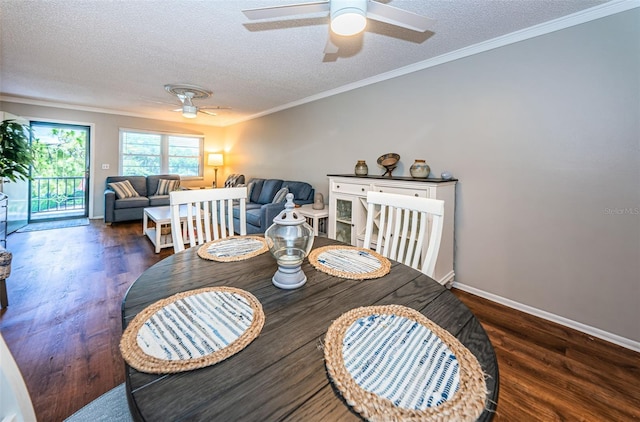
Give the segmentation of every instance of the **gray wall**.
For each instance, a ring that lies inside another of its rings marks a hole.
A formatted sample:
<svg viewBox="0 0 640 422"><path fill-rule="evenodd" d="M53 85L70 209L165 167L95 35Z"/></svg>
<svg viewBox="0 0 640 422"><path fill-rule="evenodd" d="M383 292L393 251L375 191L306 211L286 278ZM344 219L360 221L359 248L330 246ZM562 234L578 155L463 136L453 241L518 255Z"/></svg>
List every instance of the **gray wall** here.
<svg viewBox="0 0 640 422"><path fill-rule="evenodd" d="M357 160L366 159L371 175L384 172L374 162L382 153L397 152L403 157L394 175L407 176L413 159L425 159L436 176L447 169L460 179L457 189L456 230L456 280L460 283L639 342L640 340L640 54L640 9L636 9L466 58L226 128L213 128L1 102L0 109L19 115L95 123L96 149L94 188L97 216L102 214L102 192L106 175L117 173L119 127L204 133L208 151L226 149L226 165L221 176L231 173L308 181L328 198L327 174L352 172ZM112 163L112 171L98 169L102 162ZM212 171L208 169L206 185L212 180Z"/></svg>
<svg viewBox="0 0 640 422"><path fill-rule="evenodd" d="M235 141L234 154L246 161L245 174L306 180L328 196L326 173L351 173L357 159L366 159L371 173L382 174L375 158L386 152L400 153L402 164L393 175L409 175L408 169L415 158L425 159L436 176L446 169L460 179L457 190L456 231L456 280L460 283L640 342L640 10L635 9L332 97L229 128L226 139Z"/></svg>

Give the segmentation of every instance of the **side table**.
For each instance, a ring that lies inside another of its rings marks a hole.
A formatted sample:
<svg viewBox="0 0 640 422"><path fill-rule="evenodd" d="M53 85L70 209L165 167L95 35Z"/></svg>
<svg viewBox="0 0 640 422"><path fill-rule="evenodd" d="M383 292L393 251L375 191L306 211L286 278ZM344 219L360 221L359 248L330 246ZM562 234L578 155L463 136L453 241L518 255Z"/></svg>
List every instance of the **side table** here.
<svg viewBox="0 0 640 422"><path fill-rule="evenodd" d="M327 205L324 209L318 210L312 208L313 204L306 204L296 209L300 214L306 218L308 223L312 226L315 236L322 236L326 237L327 233L329 212Z"/></svg>
<svg viewBox="0 0 640 422"><path fill-rule="evenodd" d="M158 207L152 207L144 208L143 219L143 234L147 235L155 247L155 253L159 253L162 248L172 247L171 222L170 206L160 206ZM180 219L182 223L186 222L187 216L187 207L184 205L180 207ZM183 238L186 244L188 240L186 224L182 224ZM155 223L155 227L149 227L148 223L149 219Z"/></svg>

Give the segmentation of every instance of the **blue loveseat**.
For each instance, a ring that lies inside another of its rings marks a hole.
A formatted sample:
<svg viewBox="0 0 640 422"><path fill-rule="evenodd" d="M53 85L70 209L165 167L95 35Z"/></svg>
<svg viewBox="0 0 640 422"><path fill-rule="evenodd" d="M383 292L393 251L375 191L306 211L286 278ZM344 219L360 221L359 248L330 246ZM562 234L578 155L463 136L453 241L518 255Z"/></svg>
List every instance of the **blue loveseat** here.
<svg viewBox="0 0 640 422"><path fill-rule="evenodd" d="M160 179L180 180L180 176L176 174L164 174L162 175L138 176L109 176L106 180L106 188L104 194L105 202L104 221L108 225L114 222L133 220L141 220L143 217L143 211L145 207L164 206L169 206L169 195L155 195ZM131 198L118 199L114 191L109 187L109 183L116 182L121 182L125 180L129 180L139 196Z"/></svg>
<svg viewBox="0 0 640 422"><path fill-rule="evenodd" d="M294 194L294 202L298 205L308 204L313 203L314 195L314 190L312 186L306 182L294 181L285 181L278 179L269 179L253 178L247 183L247 187L250 191L246 206L247 233L251 234L264 233L269 226L273 223L273 219L284 209L284 205L286 201L282 200L274 203L274 198L283 188L287 188L288 192ZM234 228L236 233L240 233L239 226L239 209L237 206L234 210Z"/></svg>

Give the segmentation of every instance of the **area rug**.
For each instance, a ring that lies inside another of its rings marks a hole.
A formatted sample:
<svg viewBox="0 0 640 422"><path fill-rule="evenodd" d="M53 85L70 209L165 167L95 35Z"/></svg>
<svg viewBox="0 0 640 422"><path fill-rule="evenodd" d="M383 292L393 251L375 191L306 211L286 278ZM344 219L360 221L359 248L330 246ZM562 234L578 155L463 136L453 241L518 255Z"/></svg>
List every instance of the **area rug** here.
<svg viewBox="0 0 640 422"><path fill-rule="evenodd" d="M133 422L133 419L130 413L127 401L125 389L125 384L121 384L88 404L66 419L65 422Z"/></svg>
<svg viewBox="0 0 640 422"><path fill-rule="evenodd" d="M73 219L69 219L52 221L33 223L28 224L28 225L17 230L17 233L37 231L55 229L72 227L85 226L90 224L88 218L77 218Z"/></svg>

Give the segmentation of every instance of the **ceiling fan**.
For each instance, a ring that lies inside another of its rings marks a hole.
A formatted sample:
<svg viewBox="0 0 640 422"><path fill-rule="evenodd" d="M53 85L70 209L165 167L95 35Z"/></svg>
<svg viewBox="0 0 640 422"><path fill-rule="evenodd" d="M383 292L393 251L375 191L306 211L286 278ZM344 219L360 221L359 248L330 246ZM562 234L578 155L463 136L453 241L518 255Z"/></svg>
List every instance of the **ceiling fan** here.
<svg viewBox="0 0 640 422"><path fill-rule="evenodd" d="M183 84L168 84L164 86L166 91L176 96L181 101L181 107L172 111L182 112L182 116L186 118L196 118L198 112L216 117L217 114L207 110L217 110L230 109L230 107L215 106L203 107L199 107L193 104L193 99L202 99L210 97L213 92L195 85Z"/></svg>
<svg viewBox="0 0 640 422"><path fill-rule="evenodd" d="M432 25L434 20L430 18L371 0L326 0L313 2L242 10L249 19L265 19L320 12L329 12L331 31L338 35L347 36L354 35L363 31L367 23L367 18L419 32L426 32ZM325 54L337 53L338 48L329 40L325 49Z"/></svg>

